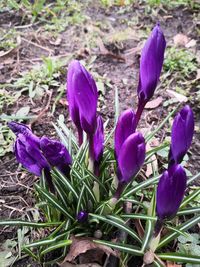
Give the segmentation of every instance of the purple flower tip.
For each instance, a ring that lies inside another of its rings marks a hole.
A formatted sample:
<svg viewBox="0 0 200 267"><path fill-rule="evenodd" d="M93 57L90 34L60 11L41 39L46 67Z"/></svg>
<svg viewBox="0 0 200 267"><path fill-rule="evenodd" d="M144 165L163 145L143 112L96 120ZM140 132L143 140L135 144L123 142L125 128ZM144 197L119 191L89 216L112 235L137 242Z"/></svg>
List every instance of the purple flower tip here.
<svg viewBox="0 0 200 267"><path fill-rule="evenodd" d="M178 210L182 201L186 187L186 183L187 179L185 171L181 165L177 164L178 165L174 165L164 172L160 178L157 189L156 204L156 210L158 218L162 221L165 219L169 219L174 217Z"/></svg>
<svg viewBox="0 0 200 267"><path fill-rule="evenodd" d="M166 45L165 37L164 37L163 33L160 28L159 24L157 24L154 28L151 34L146 42L144 47L142 51L140 63L140 74L139 78L138 91L139 105L144 105L153 95L157 85L160 75L163 63L164 57L164 53Z"/></svg>
<svg viewBox="0 0 200 267"><path fill-rule="evenodd" d="M77 213L77 218L78 222L82 223L87 221L88 217L88 213L85 211L79 211L78 215Z"/></svg>
<svg viewBox="0 0 200 267"><path fill-rule="evenodd" d="M120 116L117 123L115 131L115 135L114 139L115 145L115 153L117 158L118 158L120 151L121 148L124 142L127 138L129 136L135 132L135 113L133 109L127 109L129 110L125 110Z"/></svg>
<svg viewBox="0 0 200 267"><path fill-rule="evenodd" d="M176 163L180 163L187 152L191 144L194 132L194 117L192 109L187 105L177 114L177 115L174 120L172 128L171 141L171 145L169 158L170 162L169 164L171 165L175 162Z"/></svg>
<svg viewBox="0 0 200 267"><path fill-rule="evenodd" d="M96 128L96 117L97 103L98 95L97 88L95 82L93 78L88 71L83 67L79 61L75 60L70 63L68 71L67 81L68 99L70 112L72 119L80 132L80 128L85 131L88 135L92 136L95 132Z"/></svg>

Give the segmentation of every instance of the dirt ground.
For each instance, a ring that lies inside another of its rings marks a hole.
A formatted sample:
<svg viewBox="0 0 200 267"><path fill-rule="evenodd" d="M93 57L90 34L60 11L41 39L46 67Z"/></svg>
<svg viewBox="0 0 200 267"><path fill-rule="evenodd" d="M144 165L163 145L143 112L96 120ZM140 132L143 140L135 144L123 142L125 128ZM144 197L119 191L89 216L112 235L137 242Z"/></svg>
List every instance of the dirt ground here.
<svg viewBox="0 0 200 267"><path fill-rule="evenodd" d="M143 115L140 127L147 129L156 127L177 104L183 100L189 103L195 112L195 134L186 167L194 175L200 171L200 89L199 85L200 73L200 41L199 37L200 15L200 4L196 1L183 1L185 4L151 4L147 1L135 1L131 4L125 5L123 0L120 5L105 5L103 1L95 1L82 1L67 5L57 13L53 13L54 1L48 1L49 8L43 10L33 22L30 10L22 9L16 10L4 5L0 12L0 36L3 43L0 47L0 112L1 118L0 125L1 129L0 138L0 219L17 218L28 219L38 215L33 212L34 205L33 186L38 179L22 170L16 161L12 151L13 136L6 127L7 121L17 118L31 126L35 134L41 135L55 136L55 131L52 125L58 118L60 114L64 115L66 124L73 128L69 117L65 91L65 83L68 64L72 58L81 60L94 76L99 90L99 111L102 115L105 122L109 118L108 128L114 125L115 109L115 90L118 89L120 109L122 111L130 107L137 108L137 88L140 52L144 42L153 26L159 22L165 35L167 43L166 60L160 83L150 104ZM5 227L0 230L0 242L16 237L16 229ZM168 124L157 137L157 142L160 143L171 135ZM24 74L43 64L46 68L40 76L35 72L28 76ZM37 266L29 262L19 263L12 266ZM52 58L51 62L44 63L44 58ZM188 56L188 62L183 61ZM25 76L26 79L18 81ZM55 17L55 22L51 20Z"/></svg>

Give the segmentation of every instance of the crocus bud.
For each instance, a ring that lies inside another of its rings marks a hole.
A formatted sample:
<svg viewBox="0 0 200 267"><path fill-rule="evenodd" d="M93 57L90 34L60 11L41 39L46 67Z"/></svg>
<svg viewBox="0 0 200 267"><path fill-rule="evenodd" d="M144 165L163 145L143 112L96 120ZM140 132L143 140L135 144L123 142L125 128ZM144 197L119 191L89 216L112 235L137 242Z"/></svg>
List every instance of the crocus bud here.
<svg viewBox="0 0 200 267"><path fill-rule="evenodd" d="M164 172L160 178L157 189L156 202L156 209L157 215L160 221L162 221L165 219L169 219L174 217L178 210L180 205L183 198L186 187L186 183L187 179L185 171L181 165L177 164L178 165L174 165Z"/></svg>
<svg viewBox="0 0 200 267"><path fill-rule="evenodd" d="M73 121L77 128L79 140L79 145L81 145L83 141L83 131L81 125L79 111L78 105L75 97L74 82L73 83L74 77L74 75L76 71L79 67L79 62L77 61L72 61L69 66L68 70L67 79L67 95L69 106L70 115Z"/></svg>
<svg viewBox="0 0 200 267"><path fill-rule="evenodd" d="M139 105L144 106L149 100L153 95L157 85L161 71L163 63L164 57L164 53L166 45L165 39L162 31L161 30L159 25L156 25L153 30L151 34L146 42L144 47L142 51L140 63L140 72L138 90Z"/></svg>
<svg viewBox="0 0 200 267"><path fill-rule="evenodd" d="M78 113L81 127L90 137L95 133L96 129L96 115L98 95L97 88L94 80L87 70L83 67L79 61L76 60L71 62L69 69L68 78L68 92L69 90L68 97L69 105L75 105L76 117Z"/></svg>
<svg viewBox="0 0 200 267"><path fill-rule="evenodd" d="M8 123L8 127L12 130L14 134L18 137L19 134L23 134L25 136L31 136L31 139L35 141L38 145L39 144L40 138L33 134L31 130L27 125L20 123L18 123L13 121Z"/></svg>
<svg viewBox="0 0 200 267"><path fill-rule="evenodd" d="M193 136L194 130L194 118L192 109L187 105L177 114L177 115L174 120L172 128L171 141L171 145L169 157L169 161L170 161L169 165L171 165L174 163L180 163L187 152L191 144Z"/></svg>
<svg viewBox="0 0 200 267"><path fill-rule="evenodd" d="M56 140L52 140L44 136L44 137L41 138L40 143L40 147L45 157L51 166L57 167L61 172L67 176L69 176L70 169L69 165L73 164L72 163L72 160L70 155L68 151L64 145L60 142Z"/></svg>
<svg viewBox="0 0 200 267"><path fill-rule="evenodd" d="M119 156L118 159L118 178L120 183L128 183L132 180L130 179L135 176L140 169L144 162L145 158L145 142L144 138L141 133L137 132L138 133L131 134L124 142L120 150Z"/></svg>
<svg viewBox="0 0 200 267"><path fill-rule="evenodd" d="M77 214L77 218L78 222L82 223L87 221L88 217L88 213L85 211L81 211Z"/></svg>
<svg viewBox="0 0 200 267"><path fill-rule="evenodd" d="M132 109L128 109L121 114L118 120L115 131L115 135L114 139L115 145L115 152L116 158L118 158L120 151L121 148L124 142L127 138L129 136L135 132L135 122L134 124L135 118L135 113Z"/></svg>
<svg viewBox="0 0 200 267"><path fill-rule="evenodd" d="M15 142L14 150L16 157L17 161L23 165L28 171L38 176L41 176L43 168L44 169L45 168L49 169L49 165L39 149L39 146L31 136L26 136L22 134L18 134L18 136Z"/></svg>

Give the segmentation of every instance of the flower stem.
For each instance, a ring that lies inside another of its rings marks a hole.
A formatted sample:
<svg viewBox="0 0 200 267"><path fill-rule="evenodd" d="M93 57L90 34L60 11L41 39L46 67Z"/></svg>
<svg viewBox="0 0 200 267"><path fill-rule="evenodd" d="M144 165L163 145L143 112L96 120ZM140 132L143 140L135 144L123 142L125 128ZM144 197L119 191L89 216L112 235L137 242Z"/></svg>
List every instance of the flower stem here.
<svg viewBox="0 0 200 267"><path fill-rule="evenodd" d="M141 117L141 115L147 102L145 101L141 101L139 100L137 111L135 117L135 131L136 129L138 124Z"/></svg>

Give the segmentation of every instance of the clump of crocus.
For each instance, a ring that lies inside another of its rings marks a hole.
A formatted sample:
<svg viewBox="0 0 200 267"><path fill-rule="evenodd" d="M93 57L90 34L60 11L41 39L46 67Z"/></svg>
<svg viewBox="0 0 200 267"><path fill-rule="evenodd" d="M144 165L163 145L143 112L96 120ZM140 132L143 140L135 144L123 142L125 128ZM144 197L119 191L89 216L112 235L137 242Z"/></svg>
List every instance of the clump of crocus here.
<svg viewBox="0 0 200 267"><path fill-rule="evenodd" d="M146 42L141 55L140 65L139 82L137 92L138 90L138 101L139 99L138 108L136 114L136 125L137 125L145 105L150 100L153 95L159 80L159 79L163 64L165 47L166 47L166 42L162 31L161 30L159 25L156 25L153 30L151 34Z"/></svg>
<svg viewBox="0 0 200 267"><path fill-rule="evenodd" d="M43 154L51 166L58 168L66 177L69 177L70 169L70 165L72 164L72 160L70 155L68 151L64 145L60 142L59 141L50 139L44 136L44 137L41 138L40 143L40 147L43 153Z"/></svg>
<svg viewBox="0 0 200 267"><path fill-rule="evenodd" d="M116 128L115 131L114 143L115 149L115 154L116 158L118 158L120 150L124 142L131 134L135 132L135 113L133 109L127 109L129 110L125 110L120 116L117 122Z"/></svg>
<svg viewBox="0 0 200 267"><path fill-rule="evenodd" d="M141 133L137 132L136 132L127 137L120 149L119 152L117 160L118 165L117 170L117 175L118 181L119 181L117 190L115 194L116 199L117 197L118 199L124 187L124 185L129 183L133 177L137 174L144 162L145 158L145 140Z"/></svg>
<svg viewBox="0 0 200 267"><path fill-rule="evenodd" d="M191 144L193 136L194 130L194 117L192 109L187 105L176 115L176 116L173 123L171 137L171 144L169 156L169 166L170 166L175 163L181 163Z"/></svg>
<svg viewBox="0 0 200 267"><path fill-rule="evenodd" d="M67 87L69 108L71 117L77 128L79 136L79 144L81 145L83 138L83 130L87 133L89 140L93 136L96 130L97 122L97 105L98 95L97 88L95 82L93 78L80 62L75 60L70 63L68 71L67 80Z"/></svg>

